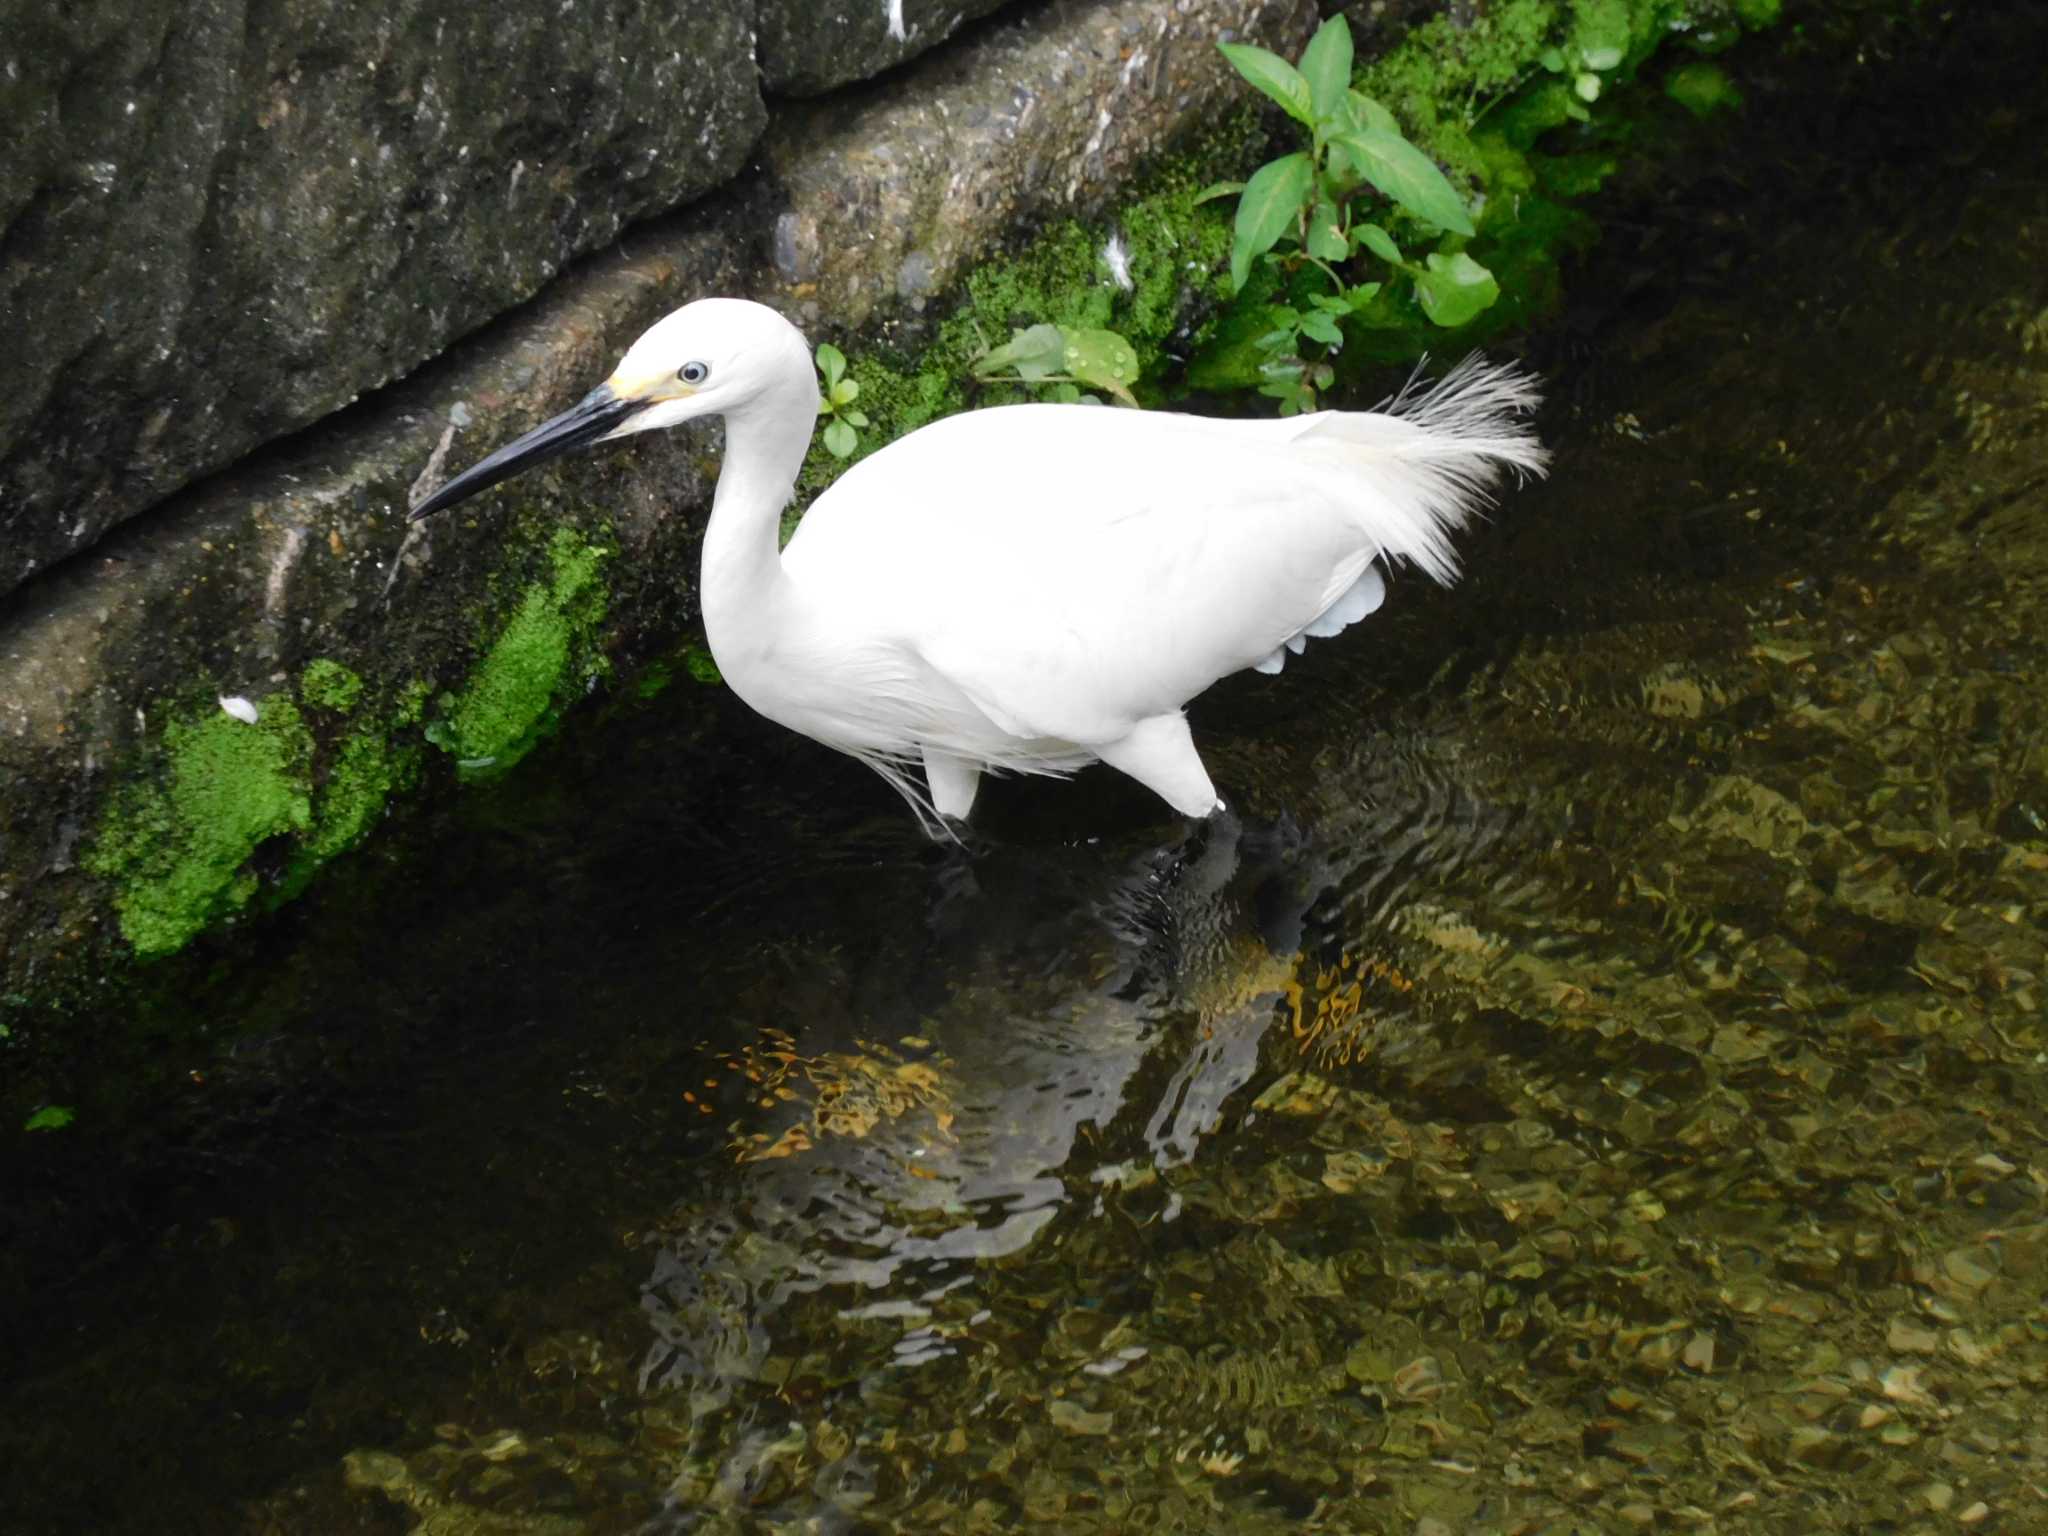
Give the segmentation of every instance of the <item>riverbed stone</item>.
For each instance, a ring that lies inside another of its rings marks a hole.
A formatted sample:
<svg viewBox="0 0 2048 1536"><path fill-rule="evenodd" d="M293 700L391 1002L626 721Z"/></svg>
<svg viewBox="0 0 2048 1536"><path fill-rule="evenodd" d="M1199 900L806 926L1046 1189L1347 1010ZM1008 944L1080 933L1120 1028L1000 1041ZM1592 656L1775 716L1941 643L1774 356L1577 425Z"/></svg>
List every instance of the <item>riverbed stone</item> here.
<svg viewBox="0 0 2048 1536"><path fill-rule="evenodd" d="M992 13L1017 0L756 0L757 51L765 88L772 93L810 95L875 75L931 48L968 22Z"/></svg>
<svg viewBox="0 0 2048 1536"><path fill-rule="evenodd" d="M1102 0L999 17L967 47L915 60L884 89L793 108L762 145L761 168L560 277L540 299L330 423L191 489L16 592L0 620L0 1000L94 997L123 953L156 953L291 894L321 861L358 839L409 785L502 771L551 717L596 685L675 644L695 614L695 556L717 467L715 426L689 429L545 467L415 529L404 511L425 488L582 395L644 326L681 303L711 293L748 294L778 305L821 336L877 336L915 321L981 255L1049 220L1102 211L1151 156L1243 94L1212 45L1224 33L1296 51L1316 22L1313 0L1186 0L1166 13L1151 0ZM206 808L235 806L228 838Z"/></svg>
<svg viewBox="0 0 2048 1536"><path fill-rule="evenodd" d="M466 8L409 0L368 7L331 0L85 0L24 15L1 46L0 311L13 344L0 364L0 595L193 479L406 373L459 336L532 295L570 259L610 243L628 223L696 197L734 174L765 124L746 0L679 0L652 7L607 0L567 7L545 0Z"/></svg>

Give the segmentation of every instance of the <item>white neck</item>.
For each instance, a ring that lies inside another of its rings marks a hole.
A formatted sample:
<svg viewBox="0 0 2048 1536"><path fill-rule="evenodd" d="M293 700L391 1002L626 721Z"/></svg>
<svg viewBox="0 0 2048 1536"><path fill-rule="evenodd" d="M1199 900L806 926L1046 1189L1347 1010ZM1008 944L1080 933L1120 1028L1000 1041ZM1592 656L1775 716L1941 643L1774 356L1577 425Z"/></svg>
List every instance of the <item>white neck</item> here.
<svg viewBox="0 0 2048 1536"><path fill-rule="evenodd" d="M780 525L809 445L818 406L817 389L808 354L799 346L754 397L726 413L726 450L702 547L700 601L710 648L723 669L741 665L776 632L776 616L787 598L780 554Z"/></svg>

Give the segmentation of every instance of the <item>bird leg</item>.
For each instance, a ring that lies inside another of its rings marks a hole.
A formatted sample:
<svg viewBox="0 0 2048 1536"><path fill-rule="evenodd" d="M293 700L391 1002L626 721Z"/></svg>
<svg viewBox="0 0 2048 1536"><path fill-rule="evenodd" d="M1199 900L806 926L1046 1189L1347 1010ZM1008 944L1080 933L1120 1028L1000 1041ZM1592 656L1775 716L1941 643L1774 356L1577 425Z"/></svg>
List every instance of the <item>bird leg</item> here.
<svg viewBox="0 0 2048 1536"><path fill-rule="evenodd" d="M1177 711L1144 719L1121 740L1093 748L1099 759L1131 777L1167 801L1177 812L1193 818L1205 818L1222 809L1222 804L1194 746L1185 716Z"/></svg>
<svg viewBox="0 0 2048 1536"><path fill-rule="evenodd" d="M980 769L967 760L925 745L922 753L928 788L933 807L941 816L956 820L966 820L979 788Z"/></svg>

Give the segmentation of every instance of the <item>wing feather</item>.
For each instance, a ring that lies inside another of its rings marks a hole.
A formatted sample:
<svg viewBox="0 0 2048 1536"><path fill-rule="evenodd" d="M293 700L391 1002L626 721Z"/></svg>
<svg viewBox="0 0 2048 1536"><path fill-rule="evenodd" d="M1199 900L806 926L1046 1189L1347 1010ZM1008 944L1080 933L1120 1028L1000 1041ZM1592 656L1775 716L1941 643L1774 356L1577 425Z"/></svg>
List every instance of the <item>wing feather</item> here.
<svg viewBox="0 0 2048 1536"><path fill-rule="evenodd" d="M1465 367L1428 393L1395 402L1396 415L1332 413L1274 421L1233 421L1085 406L1021 405L961 414L919 430L855 466L811 509L785 553L785 569L823 619L859 644L895 643L954 684L1006 732L1086 744L1119 740L1139 720L1176 710L1224 674L1277 661L1291 640L1356 621L1350 611L1381 591L1365 579L1373 561L1412 562L1441 582L1456 574L1450 534L1474 511L1501 465L1540 471L1541 451L1512 413L1534 397L1511 370Z"/></svg>

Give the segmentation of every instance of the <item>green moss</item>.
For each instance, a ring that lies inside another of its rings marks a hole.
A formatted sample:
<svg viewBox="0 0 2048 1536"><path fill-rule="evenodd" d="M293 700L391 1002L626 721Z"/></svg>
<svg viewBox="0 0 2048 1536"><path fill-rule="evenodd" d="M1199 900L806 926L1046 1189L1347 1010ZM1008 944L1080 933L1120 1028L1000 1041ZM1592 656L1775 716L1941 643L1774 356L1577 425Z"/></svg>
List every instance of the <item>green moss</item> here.
<svg viewBox="0 0 2048 1536"><path fill-rule="evenodd" d="M1696 116L1704 118L1719 111L1741 106L1743 98L1741 92L1717 65L1703 60L1694 60L1674 69L1666 79L1664 87L1666 94Z"/></svg>
<svg viewBox="0 0 2048 1536"><path fill-rule="evenodd" d="M609 604L599 568L609 552L583 541L573 530L560 529L549 543L549 576L527 587L514 613L459 694L444 698L442 715L427 728L427 739L454 756L467 776L496 776L518 762L554 725L560 704L598 672L596 638Z"/></svg>
<svg viewBox="0 0 2048 1536"><path fill-rule="evenodd" d="M1445 15L1411 31L1398 46L1365 64L1358 74L1358 86L1393 111L1410 137L1459 177L1481 180L1485 159L1472 143L1469 128L1493 102L1532 73L1543 50L1564 27L1570 7L1566 0L1503 0L1463 27Z"/></svg>
<svg viewBox="0 0 2048 1536"><path fill-rule="evenodd" d="M141 766L141 779L113 798L84 860L86 869L114 883L113 905L124 937L140 956L158 956L180 949L197 934L255 902L270 907L299 893L323 864L359 843L383 813L392 796L416 778L419 749L396 744L390 732L419 715L425 685L415 683L400 691L389 720L359 717L338 742L323 743L290 695L276 694L262 702L258 723L248 724L209 704L192 719L175 719L166 726L158 758ZM357 714L368 692L363 678L337 662L316 659L301 674L298 693L308 707L338 715Z"/></svg>
<svg viewBox="0 0 2048 1536"><path fill-rule="evenodd" d="M1139 194L1104 228L1067 220L1046 230L1014 255L982 264L967 277L958 303L915 356L859 350L849 360L849 374L861 384L860 405L873 422L853 460L841 461L815 446L799 489L814 496L851 462L932 420L977 405L1027 398L1021 388L974 383L971 365L986 348L1006 342L1016 329L1039 323L1115 330L1133 344L1143 377L1157 381L1228 296L1227 267L1232 215L1228 202L1194 203L1194 193L1217 176L1248 168L1264 143L1249 105L1215 127L1198 146L1156 168ZM1130 288L1121 286L1105 253L1113 232L1122 247Z"/></svg>
<svg viewBox="0 0 2048 1536"><path fill-rule="evenodd" d="M667 691L673 680L674 666L669 658L658 658L646 664L634 677L631 686L634 697L643 701L654 699Z"/></svg>
<svg viewBox="0 0 2048 1536"><path fill-rule="evenodd" d="M683 662L688 675L697 683L709 686L722 686L723 679L714 659L707 647L693 642L686 647L683 653Z"/></svg>
<svg viewBox="0 0 2048 1536"><path fill-rule="evenodd" d="M400 689L392 707L392 724L399 727L417 725L424 717L427 702L433 693L433 685L425 679L413 679Z"/></svg>
<svg viewBox="0 0 2048 1536"><path fill-rule="evenodd" d="M116 882L114 902L123 935L141 956L175 951L210 924L243 908L258 888L257 876L246 867L252 854L268 840L303 832L313 824L309 790L313 741L294 703L280 694L265 701L259 721L251 726L217 709L195 722L173 721L164 731L165 772L158 778L115 797L85 863L90 871Z"/></svg>
<svg viewBox="0 0 2048 1536"><path fill-rule="evenodd" d="M301 675L299 689L301 699L309 706L345 714L353 710L362 696L364 685L360 676L339 662L323 658L308 663Z"/></svg>
<svg viewBox="0 0 2048 1536"><path fill-rule="evenodd" d="M378 728L367 727L345 738L323 778L315 805L315 825L302 846L314 867L356 845L382 815L392 794L408 785L416 775L419 754L417 748L393 745Z"/></svg>
<svg viewBox="0 0 2048 1536"><path fill-rule="evenodd" d="M263 701L258 722L250 725L209 704L197 717L168 723L157 759L141 766L139 781L113 798L85 858L85 868L114 884L112 901L123 935L140 956L158 956L180 949L199 933L257 901L270 906L299 894L321 866L359 843L382 816L392 797L416 779L421 752L395 735L420 721L431 687L418 679L399 687L386 709L369 710L366 680L336 660L316 659L300 673L297 692L306 709L350 720L338 736L314 733L298 702L283 692ZM466 686L428 731L452 751L509 767L551 723L556 701L596 671L596 636L608 603L599 575L605 552L564 529L548 545L546 578L531 587Z"/></svg>
<svg viewBox="0 0 2048 1536"><path fill-rule="evenodd" d="M1544 71L1576 77L1591 60L1602 85L1625 81L1669 38L1680 37L1702 51L1724 47L1738 37L1743 26L1759 28L1777 21L1780 0L1499 0L1464 27L1445 15L1414 29L1395 48L1363 65L1357 83L1396 114L1411 137L1458 176L1490 190L1499 150L1481 142L1491 113Z"/></svg>

